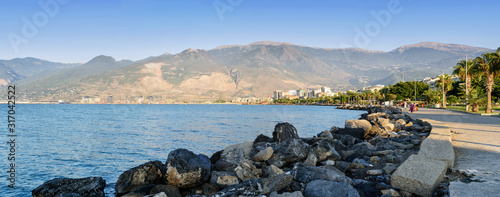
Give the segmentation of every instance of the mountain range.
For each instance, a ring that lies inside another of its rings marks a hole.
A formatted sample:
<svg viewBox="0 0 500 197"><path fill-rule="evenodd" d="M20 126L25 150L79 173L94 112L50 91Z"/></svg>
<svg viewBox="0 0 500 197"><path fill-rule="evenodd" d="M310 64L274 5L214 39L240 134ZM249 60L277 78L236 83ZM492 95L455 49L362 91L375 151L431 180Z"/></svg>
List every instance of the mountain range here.
<svg viewBox="0 0 500 197"><path fill-rule="evenodd" d="M77 101L86 96L105 98L112 96L114 100L133 100L140 97L153 99L190 100L213 99L228 99L236 97L266 97L275 90L302 89L300 88L314 89L324 86L330 86L334 92L379 84L388 85L400 81L404 75L405 80L420 80L426 77L435 77L443 72L450 73L453 66L465 57L454 53L471 53L479 51L469 57L474 57L492 49L462 45L425 42L403 46L388 52L349 48L337 49L312 47L280 42L263 41L245 45L235 45L221 46L210 50L188 49L176 54L163 54L136 61L126 60L117 61L112 57L101 55L84 64L52 62L35 58L18 58L10 60L0 60L0 85L15 84L23 99L34 101L62 100Z"/></svg>

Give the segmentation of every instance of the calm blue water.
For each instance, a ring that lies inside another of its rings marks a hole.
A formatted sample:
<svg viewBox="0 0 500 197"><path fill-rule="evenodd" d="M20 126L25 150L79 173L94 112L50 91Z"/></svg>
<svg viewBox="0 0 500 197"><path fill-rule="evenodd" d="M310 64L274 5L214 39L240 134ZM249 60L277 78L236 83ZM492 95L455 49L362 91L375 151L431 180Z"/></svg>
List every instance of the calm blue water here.
<svg viewBox="0 0 500 197"><path fill-rule="evenodd" d="M0 196L31 196L31 190L46 181L58 177L79 178L91 176L101 176L107 181L106 196L114 196L114 185L120 174L126 170L151 160L158 160L165 162L169 152L178 148L185 148L197 153L209 155L229 145L254 140L257 135L264 134L271 136L275 125L280 122L289 122L295 126L302 137L311 137L324 130L328 130L332 126L343 126L346 119L358 119L362 111L337 110L333 107L319 106L268 106L238 105L16 105L16 127L18 135L16 143L16 189L10 189L6 179L8 167L7 127L6 118L3 122L1 137L4 142L0 144L0 153L5 154L1 158L1 168L2 174ZM7 117L7 108L4 104L4 113Z"/></svg>

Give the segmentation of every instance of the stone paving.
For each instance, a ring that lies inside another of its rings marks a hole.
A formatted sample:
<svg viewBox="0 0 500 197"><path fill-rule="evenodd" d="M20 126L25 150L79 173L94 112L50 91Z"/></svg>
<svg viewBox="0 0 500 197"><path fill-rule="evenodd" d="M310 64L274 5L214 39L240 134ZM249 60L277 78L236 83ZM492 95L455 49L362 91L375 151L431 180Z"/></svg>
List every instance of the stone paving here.
<svg viewBox="0 0 500 197"><path fill-rule="evenodd" d="M450 196L454 197L469 196L500 196L500 118L492 116L483 116L471 114L440 109L425 108L421 108L416 112L410 115L414 118L423 118L430 119L441 122L450 128L453 134L452 141L456 156L455 164L453 169L475 174L474 179L479 182L468 183L454 182L450 183Z"/></svg>

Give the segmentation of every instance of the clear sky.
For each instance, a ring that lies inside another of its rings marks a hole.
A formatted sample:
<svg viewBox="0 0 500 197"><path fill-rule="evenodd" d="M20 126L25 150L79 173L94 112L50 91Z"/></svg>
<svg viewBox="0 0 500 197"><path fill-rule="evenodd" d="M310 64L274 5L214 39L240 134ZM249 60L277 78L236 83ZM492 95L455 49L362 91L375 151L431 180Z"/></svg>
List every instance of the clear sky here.
<svg viewBox="0 0 500 197"><path fill-rule="evenodd" d="M258 41L278 41L310 46L331 48L354 47L375 50L389 51L403 45L427 41L462 44L495 49L500 46L500 0L478 0L474 1L454 0L316 0L118 0L0 0L0 59L10 59L18 57L33 57L66 63L79 62L83 63L99 55L108 55L120 59L136 60L165 53L177 53L188 48L203 49L211 49L221 45L246 44ZM44 7L39 3L49 2Z"/></svg>

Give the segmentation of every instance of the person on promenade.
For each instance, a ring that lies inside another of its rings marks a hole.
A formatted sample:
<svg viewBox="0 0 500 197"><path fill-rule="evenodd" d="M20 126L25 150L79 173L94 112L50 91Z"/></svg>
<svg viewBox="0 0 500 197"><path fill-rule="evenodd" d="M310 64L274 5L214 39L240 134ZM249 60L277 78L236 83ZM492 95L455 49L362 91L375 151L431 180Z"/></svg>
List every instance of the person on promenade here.
<svg viewBox="0 0 500 197"><path fill-rule="evenodd" d="M410 105L410 109L409 109L412 114L414 110L414 106L415 107L413 103L411 104Z"/></svg>
<svg viewBox="0 0 500 197"><path fill-rule="evenodd" d="M408 109L407 108L407 103L408 102L404 101L404 110Z"/></svg>

